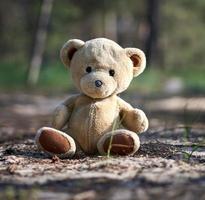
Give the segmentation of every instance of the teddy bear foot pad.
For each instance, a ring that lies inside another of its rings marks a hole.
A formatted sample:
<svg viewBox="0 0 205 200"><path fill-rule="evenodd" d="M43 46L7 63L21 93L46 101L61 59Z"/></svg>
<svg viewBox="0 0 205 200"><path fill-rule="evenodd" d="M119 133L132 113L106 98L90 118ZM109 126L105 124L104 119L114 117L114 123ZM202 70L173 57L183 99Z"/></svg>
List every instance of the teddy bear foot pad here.
<svg viewBox="0 0 205 200"><path fill-rule="evenodd" d="M131 155L135 153L139 148L140 144L139 138L136 133L130 131L124 130L115 130L117 131L110 132L106 134L99 140L98 145L98 150L102 155L110 153L112 155Z"/></svg>
<svg viewBox="0 0 205 200"><path fill-rule="evenodd" d="M39 129L36 136L35 141L39 149L40 149L46 153L51 156L56 155L62 158L66 157L70 157L73 156L76 150L75 142L74 141L70 136L65 133L55 129L47 127L42 127L44 128Z"/></svg>

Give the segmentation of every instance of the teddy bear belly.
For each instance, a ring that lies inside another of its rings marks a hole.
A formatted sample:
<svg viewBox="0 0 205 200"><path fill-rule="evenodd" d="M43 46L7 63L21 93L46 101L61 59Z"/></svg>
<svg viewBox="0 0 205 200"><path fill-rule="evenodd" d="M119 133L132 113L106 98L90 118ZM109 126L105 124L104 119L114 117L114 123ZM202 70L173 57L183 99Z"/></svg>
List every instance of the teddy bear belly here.
<svg viewBox="0 0 205 200"><path fill-rule="evenodd" d="M109 109L108 109L93 104L88 107L82 108L80 108L74 111L69 121L69 127L73 137L78 142L85 153L92 154L96 152L97 150L97 146L96 146L99 139L102 135L112 130L115 120L117 120L119 114L113 107L109 107Z"/></svg>

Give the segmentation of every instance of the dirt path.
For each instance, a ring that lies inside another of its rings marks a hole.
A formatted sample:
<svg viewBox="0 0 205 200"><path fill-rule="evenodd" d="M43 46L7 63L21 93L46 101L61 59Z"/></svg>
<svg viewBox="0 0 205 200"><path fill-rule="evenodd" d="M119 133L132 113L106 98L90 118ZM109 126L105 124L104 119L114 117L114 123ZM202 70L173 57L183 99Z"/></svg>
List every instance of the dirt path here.
<svg viewBox="0 0 205 200"><path fill-rule="evenodd" d="M182 125L184 124L177 118L168 120L167 116L170 113L163 114L162 118L157 118L153 111L147 106L145 108L149 114L151 125L149 131L139 136L142 143L139 153L131 157L99 157L101 156L87 157L80 151L73 159L67 160L61 160L55 157L51 159L46 157L36 149L33 140L36 129L44 125L49 125L50 118L49 114L58 102L65 97L56 98L28 95L10 95L2 94L0 97L0 166L0 199L74 199L120 199L124 200L129 199L189 199L205 199L205 164L204 123L203 119L198 120L193 122L191 127ZM146 105L153 105L153 101L146 101ZM136 102L132 98L131 102ZM165 124L165 115L167 120Z"/></svg>

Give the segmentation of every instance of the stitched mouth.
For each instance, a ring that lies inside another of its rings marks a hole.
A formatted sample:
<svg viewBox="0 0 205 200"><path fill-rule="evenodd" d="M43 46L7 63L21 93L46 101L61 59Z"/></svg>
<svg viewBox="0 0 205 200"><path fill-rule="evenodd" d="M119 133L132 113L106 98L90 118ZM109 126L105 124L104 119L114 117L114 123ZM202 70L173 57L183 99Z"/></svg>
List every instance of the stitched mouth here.
<svg viewBox="0 0 205 200"><path fill-rule="evenodd" d="M104 88L92 87L94 88L84 89L83 90L83 91L85 94L94 98L104 98L111 95L113 92L113 90L111 90Z"/></svg>

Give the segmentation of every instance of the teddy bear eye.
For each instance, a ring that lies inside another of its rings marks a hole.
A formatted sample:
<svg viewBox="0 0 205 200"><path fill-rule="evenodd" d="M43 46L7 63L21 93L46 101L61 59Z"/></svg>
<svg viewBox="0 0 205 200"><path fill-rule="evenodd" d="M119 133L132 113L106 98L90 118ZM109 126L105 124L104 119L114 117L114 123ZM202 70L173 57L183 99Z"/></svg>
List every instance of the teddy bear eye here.
<svg viewBox="0 0 205 200"><path fill-rule="evenodd" d="M89 65L86 69L86 72L89 73L93 70L92 69Z"/></svg>
<svg viewBox="0 0 205 200"><path fill-rule="evenodd" d="M111 69L110 71L109 69L109 74L110 76L114 76L115 72L115 71Z"/></svg>

